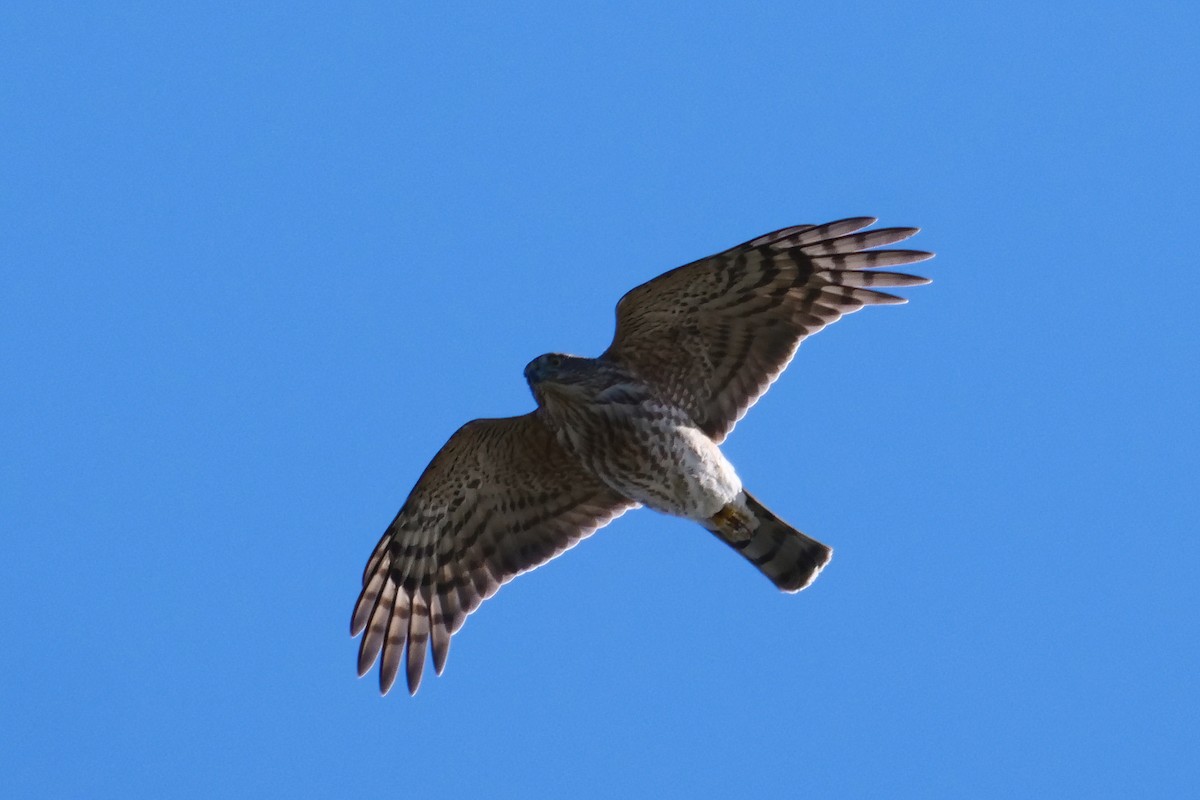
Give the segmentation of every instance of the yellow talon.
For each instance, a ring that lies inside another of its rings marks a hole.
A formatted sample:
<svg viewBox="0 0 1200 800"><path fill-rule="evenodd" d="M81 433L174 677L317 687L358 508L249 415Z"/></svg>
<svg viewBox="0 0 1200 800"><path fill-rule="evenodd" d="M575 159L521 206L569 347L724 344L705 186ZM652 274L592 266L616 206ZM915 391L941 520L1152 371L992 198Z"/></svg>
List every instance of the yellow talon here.
<svg viewBox="0 0 1200 800"><path fill-rule="evenodd" d="M732 541L742 541L750 537L752 530L750 524L751 520L738 510L731 502L726 505L710 518L710 523L720 532L726 536Z"/></svg>

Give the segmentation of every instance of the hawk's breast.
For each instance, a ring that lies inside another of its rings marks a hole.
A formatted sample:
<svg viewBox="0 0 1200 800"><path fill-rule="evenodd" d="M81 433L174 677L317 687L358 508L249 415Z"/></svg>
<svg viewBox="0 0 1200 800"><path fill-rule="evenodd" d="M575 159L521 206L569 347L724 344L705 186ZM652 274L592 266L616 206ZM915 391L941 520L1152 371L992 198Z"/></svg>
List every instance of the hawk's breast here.
<svg viewBox="0 0 1200 800"><path fill-rule="evenodd" d="M741 491L741 481L716 444L694 424L683 410L644 394L635 402L622 402L636 395L616 391L616 386L598 395L593 402L549 402L544 406L561 445L607 485L624 496L662 512L698 520L707 520Z"/></svg>

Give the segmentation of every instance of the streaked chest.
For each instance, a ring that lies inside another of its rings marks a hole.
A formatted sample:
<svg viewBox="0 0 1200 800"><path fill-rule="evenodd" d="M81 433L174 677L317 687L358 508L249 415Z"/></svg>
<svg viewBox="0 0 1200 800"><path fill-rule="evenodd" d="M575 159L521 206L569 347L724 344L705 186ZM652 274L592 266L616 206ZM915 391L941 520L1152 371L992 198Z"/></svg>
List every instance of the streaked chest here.
<svg viewBox="0 0 1200 800"><path fill-rule="evenodd" d="M605 402L573 404L546 403L560 445L605 483L626 496L664 512L689 516L708 511L710 506L719 507L741 487L730 466L715 444L696 427L683 410L652 398L612 398L611 393Z"/></svg>

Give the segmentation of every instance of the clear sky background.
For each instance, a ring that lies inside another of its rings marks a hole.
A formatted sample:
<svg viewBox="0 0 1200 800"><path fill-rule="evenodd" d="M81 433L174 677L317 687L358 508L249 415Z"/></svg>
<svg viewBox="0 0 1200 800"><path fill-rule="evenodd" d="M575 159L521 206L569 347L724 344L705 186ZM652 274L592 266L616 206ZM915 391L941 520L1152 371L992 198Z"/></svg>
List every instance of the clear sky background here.
<svg viewBox="0 0 1200 800"><path fill-rule="evenodd" d="M408 3L65 4L9 2L0 6L0 436L0 636L0 792L8 797L731 797L1181 797L1200 783L1200 591L1197 270L1200 14L1195 3ZM631 513L550 565L507 585L456 636L445 676L381 699L374 676L358 681L348 623L366 557L426 463L462 421L530 410L522 366L547 349L598 355L609 341L618 296L660 272L778 227L865 214L924 229L912 245L937 252L909 306L864 310L807 341L783 378L739 426L725 449L751 488L785 518L835 547L836 558L810 591L786 597L699 527L644 511Z"/></svg>

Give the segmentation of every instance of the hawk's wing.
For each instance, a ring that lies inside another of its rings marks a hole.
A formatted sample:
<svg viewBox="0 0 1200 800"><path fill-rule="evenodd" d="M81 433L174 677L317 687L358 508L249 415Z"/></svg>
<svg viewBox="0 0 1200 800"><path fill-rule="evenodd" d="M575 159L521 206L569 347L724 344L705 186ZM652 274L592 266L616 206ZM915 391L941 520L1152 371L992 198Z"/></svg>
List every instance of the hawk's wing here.
<svg viewBox="0 0 1200 800"><path fill-rule="evenodd" d="M436 672L443 672L450 639L468 615L508 580L554 557L635 505L590 476L558 446L551 431L532 413L521 417L475 420L459 429L433 459L370 557L351 622L352 636L364 631L358 662L359 674L365 674L382 651L380 686L385 694L395 680L407 642L406 680L412 693L420 683L427 645L431 642Z"/></svg>
<svg viewBox="0 0 1200 800"><path fill-rule="evenodd" d="M788 364L801 340L845 315L870 304L906 303L906 299L872 290L876 287L904 287L929 283L925 278L873 269L922 261L933 255L922 251L869 249L902 241L917 233L918 228L888 228L860 231L877 220L864 216L816 226L795 226L770 233L723 252L672 270L628 292L617 305L617 328L613 342L602 357L628 367L665 396L687 410L700 428L719 443Z"/></svg>

